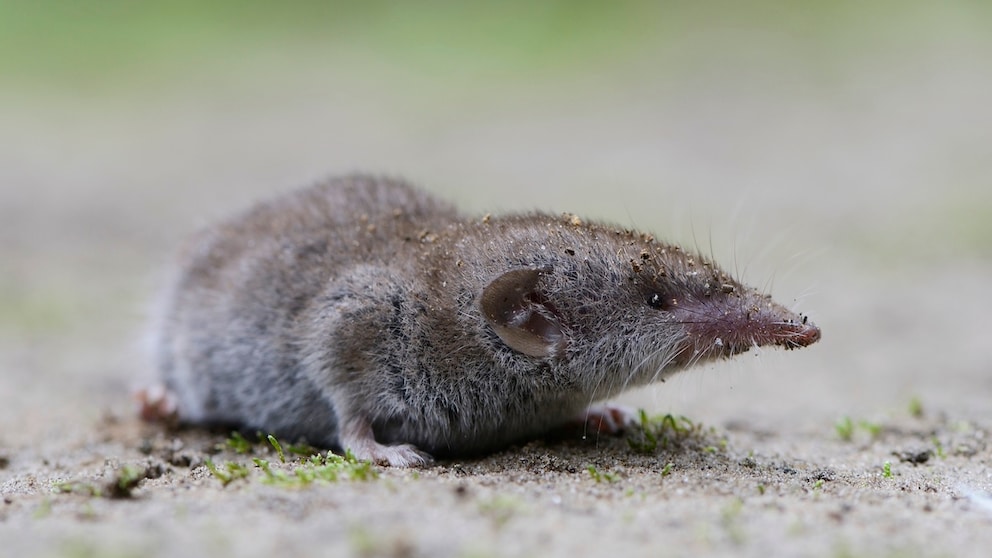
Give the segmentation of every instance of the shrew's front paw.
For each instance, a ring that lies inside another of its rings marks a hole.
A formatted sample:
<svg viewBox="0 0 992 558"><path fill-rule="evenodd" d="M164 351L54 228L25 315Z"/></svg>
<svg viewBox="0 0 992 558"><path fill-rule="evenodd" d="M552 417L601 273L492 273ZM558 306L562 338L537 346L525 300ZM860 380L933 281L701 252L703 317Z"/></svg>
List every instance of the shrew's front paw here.
<svg viewBox="0 0 992 558"><path fill-rule="evenodd" d="M426 465L433 462L433 458L428 454L409 444L395 445L385 445L374 443L363 447L353 447L349 448L357 458L371 461L377 464L395 467L417 467Z"/></svg>
<svg viewBox="0 0 992 558"><path fill-rule="evenodd" d="M423 466L433 462L433 458L427 453L410 444L387 445L381 444L375 440L373 431L370 424L366 420L359 418L354 418L343 423L340 439L341 446L350 451L358 458L371 461L377 464L398 467L410 467Z"/></svg>

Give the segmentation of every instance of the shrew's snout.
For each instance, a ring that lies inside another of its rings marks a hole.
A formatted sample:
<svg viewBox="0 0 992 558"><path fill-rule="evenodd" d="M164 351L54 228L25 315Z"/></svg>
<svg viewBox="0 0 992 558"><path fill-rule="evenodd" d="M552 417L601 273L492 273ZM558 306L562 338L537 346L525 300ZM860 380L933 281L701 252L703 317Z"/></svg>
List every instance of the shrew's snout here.
<svg viewBox="0 0 992 558"><path fill-rule="evenodd" d="M821 336L821 330L806 316L799 314L799 320L789 319L778 326L780 330L778 334L782 341L778 343L788 349L800 348L808 346L819 340Z"/></svg>
<svg viewBox="0 0 992 558"><path fill-rule="evenodd" d="M754 296L699 300L682 304L676 312L680 321L686 328L690 350L686 356L692 358L729 356L743 352L757 346L781 346L787 349L794 349L809 346L821 338L821 330L806 316L792 312L765 297Z"/></svg>

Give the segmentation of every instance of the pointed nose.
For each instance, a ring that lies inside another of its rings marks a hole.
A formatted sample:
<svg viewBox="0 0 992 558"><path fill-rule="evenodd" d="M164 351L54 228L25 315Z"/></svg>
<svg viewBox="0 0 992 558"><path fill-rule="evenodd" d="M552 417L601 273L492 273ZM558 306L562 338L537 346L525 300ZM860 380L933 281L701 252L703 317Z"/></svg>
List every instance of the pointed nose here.
<svg viewBox="0 0 992 558"><path fill-rule="evenodd" d="M704 299L683 305L677 312L688 333L688 340L696 352L708 353L714 356L728 356L744 352L755 346L781 346L787 349L795 349L811 345L821 339L821 330L806 316L792 312L768 298L755 294L748 296Z"/></svg>
<svg viewBox="0 0 992 558"><path fill-rule="evenodd" d="M779 330L776 335L782 340L776 344L783 345L786 349L792 349L806 347L818 341L821 336L821 330L807 317L800 314L798 320L790 319L784 323L778 324Z"/></svg>

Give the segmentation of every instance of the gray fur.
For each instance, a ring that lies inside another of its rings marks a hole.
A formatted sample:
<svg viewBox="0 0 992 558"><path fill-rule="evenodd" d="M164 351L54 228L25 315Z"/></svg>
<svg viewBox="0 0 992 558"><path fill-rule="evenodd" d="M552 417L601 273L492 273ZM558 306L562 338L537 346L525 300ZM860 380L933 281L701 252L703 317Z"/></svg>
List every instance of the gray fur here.
<svg viewBox="0 0 992 558"><path fill-rule="evenodd" d="M186 248L159 335L159 363L166 386L176 394L179 416L184 422L229 424L330 447L351 446L365 457L400 465L418 462L416 455L452 456L484 452L543 434L580 414L588 405L631 387L657 381L698 361L740 353L755 345L804 346L817 340L819 329L733 279L706 260L643 234L563 216L536 213L495 218L465 218L450 205L399 181L355 175L323 183L265 203L197 235ZM482 304L485 287L513 270L534 270L519 289L498 284ZM401 447L401 457L381 452L381 445ZM509 305L484 314L481 306ZM360 434L362 424L371 426L371 435Z"/></svg>

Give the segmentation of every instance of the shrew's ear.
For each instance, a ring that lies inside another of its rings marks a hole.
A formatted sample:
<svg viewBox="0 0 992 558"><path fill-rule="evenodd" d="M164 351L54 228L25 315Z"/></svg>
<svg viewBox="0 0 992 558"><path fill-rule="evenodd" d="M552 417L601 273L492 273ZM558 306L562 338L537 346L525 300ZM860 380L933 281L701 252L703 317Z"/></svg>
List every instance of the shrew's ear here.
<svg viewBox="0 0 992 558"><path fill-rule="evenodd" d="M501 339L511 348L526 355L540 358L561 356L566 346L566 340L562 330L561 321L554 308L537 289L541 276L550 272L550 268L533 269L524 268L508 271L492 280L483 290L480 303L483 316Z"/></svg>

